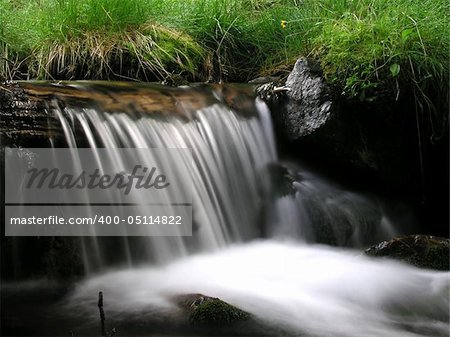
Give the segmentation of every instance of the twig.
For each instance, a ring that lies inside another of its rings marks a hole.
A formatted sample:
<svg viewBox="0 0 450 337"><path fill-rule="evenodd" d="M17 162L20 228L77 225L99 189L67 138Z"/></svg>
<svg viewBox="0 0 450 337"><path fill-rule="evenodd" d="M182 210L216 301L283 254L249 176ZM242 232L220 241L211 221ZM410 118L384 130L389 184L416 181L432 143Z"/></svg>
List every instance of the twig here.
<svg viewBox="0 0 450 337"><path fill-rule="evenodd" d="M105 316L103 308L103 294L101 290L99 293L98 302L98 306L100 314L101 328L101 336L107 336L105 325Z"/></svg>

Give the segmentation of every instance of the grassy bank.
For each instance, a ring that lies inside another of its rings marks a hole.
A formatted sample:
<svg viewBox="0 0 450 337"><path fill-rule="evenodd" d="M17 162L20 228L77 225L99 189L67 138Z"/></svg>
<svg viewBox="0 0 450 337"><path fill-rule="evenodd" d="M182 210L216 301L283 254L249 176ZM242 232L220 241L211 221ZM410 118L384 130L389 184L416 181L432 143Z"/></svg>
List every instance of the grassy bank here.
<svg viewBox="0 0 450 337"><path fill-rule="evenodd" d="M449 3L444 0L259 0L14 0L0 0L0 48L1 53L0 76L4 78L79 79L200 80L245 81L259 75L268 75L287 68L300 56L308 56L320 59L327 79L338 86L346 95L370 100L370 94L381 87L396 92L398 83L408 82L425 91L431 86L447 86L449 67Z"/></svg>

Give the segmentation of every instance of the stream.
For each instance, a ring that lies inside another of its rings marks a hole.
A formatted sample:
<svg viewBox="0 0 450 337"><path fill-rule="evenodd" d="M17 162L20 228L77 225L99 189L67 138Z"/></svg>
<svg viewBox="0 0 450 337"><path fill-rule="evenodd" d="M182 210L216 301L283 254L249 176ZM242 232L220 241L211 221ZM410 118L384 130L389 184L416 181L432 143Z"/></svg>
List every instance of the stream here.
<svg viewBox="0 0 450 337"><path fill-rule="evenodd" d="M61 135L48 138L45 148L57 155L60 148L72 149L68 164L74 171L81 166L84 150L90 149L96 165L120 173L129 157L116 149L191 148L192 158L180 156L173 163L167 159L168 175L176 180L180 192L166 192L163 201L190 194L192 198L192 234L123 236L80 236L76 242L80 248L79 259L84 277L60 281L52 280L44 275L26 278L15 276L2 283L2 334L13 336L99 335L98 292L103 291L108 328L116 328L119 336L193 336L197 335L358 337L395 336L448 336L450 273L420 269L390 260L367 258L362 249L405 232L404 222L413 223L413 212L406 207L402 213L393 215L398 204L386 201L368 192L354 191L299 164L279 158L269 110L263 102L236 88L200 87L166 88L148 85L67 82L56 84L36 84L33 88L38 94L45 91L45 111L52 124L60 124ZM246 326L238 325L221 329L197 329L184 322L173 299L180 295L197 293L216 297L251 314L253 320ZM30 268L33 253L23 237L12 237L9 272ZM34 166L39 150L23 149L16 143L9 146L19 149L18 160ZM140 154L139 160L150 167L157 159ZM104 197L110 202L116 201L115 191L105 190ZM147 210L142 197L137 197L139 212ZM83 200L86 205L93 201L88 194ZM167 212L175 212L175 206L165 206ZM14 181L22 178L18 169ZM61 264L75 264L75 259Z"/></svg>

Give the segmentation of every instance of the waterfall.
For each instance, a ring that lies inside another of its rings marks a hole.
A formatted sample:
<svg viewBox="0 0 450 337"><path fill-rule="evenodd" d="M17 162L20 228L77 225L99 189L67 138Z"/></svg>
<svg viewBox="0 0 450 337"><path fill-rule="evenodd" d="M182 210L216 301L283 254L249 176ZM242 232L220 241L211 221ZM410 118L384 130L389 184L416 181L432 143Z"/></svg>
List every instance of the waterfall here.
<svg viewBox="0 0 450 337"><path fill-rule="evenodd" d="M178 100L175 104L181 107L181 114L174 113L162 114L141 112L122 106L113 112L104 110L95 105L65 106L63 101L54 99L49 106L49 111L58 117L63 130L66 144L76 152L79 147L86 146L97 152L100 148L112 149L123 148L191 148L193 160L192 172L187 173L173 164L174 175L182 180L186 174L190 174L192 181L193 219L193 237L148 237L142 242L143 238L123 238L122 243L115 246L123 248L121 253L130 265L137 261L152 261L156 263L163 263L195 251L213 250L233 242L245 240L259 236L258 222L262 220L260 214L266 188L262 177L268 164L276 160L275 148L269 112L263 101L246 99L252 110L250 116L243 116L224 102L224 98L217 95L209 105L196 109L186 106L186 101ZM90 237L82 240L84 266L87 272L101 268L105 263L105 255L112 254L106 250L111 246L103 243L109 239ZM115 158L112 162L116 171L121 171L120 163L123 158ZM188 92L192 90L186 88L177 90ZM143 164L150 159L141 158ZM112 151L110 156L117 156L116 152ZM158 100L158 96L151 99Z"/></svg>
<svg viewBox="0 0 450 337"><path fill-rule="evenodd" d="M396 233L377 200L336 186L299 166L280 162L277 157L270 112L264 102L255 98L244 89L230 86L212 86L169 88L152 85L145 85L70 82L59 84L26 84L36 93L43 92L47 115L54 119L49 125L60 124L61 135L49 139L55 158L59 158L59 147L69 148L74 173L81 170L81 160L89 148L96 168L122 172L130 151L117 149L190 149L193 158L182 156L175 161L166 158L164 164L179 187L179 194L192 194L192 235L151 236L144 231L138 236L107 237L97 236L95 226L89 229L90 236L79 238L79 250L85 275L118 264L132 266L143 264L164 264L195 252L214 251L236 242L243 242L258 238L277 238L353 247L362 246L392 237ZM17 269L23 259L22 249L18 249L21 241L14 238L13 266ZM139 154L139 162L150 168L150 163L160 159ZM135 200L139 205L136 214L146 214L145 200ZM111 189L106 189L102 198L106 201L116 200ZM176 206L164 205L165 212L172 214ZM91 204L90 196L87 192L82 201L87 205ZM89 216L95 214L95 207L88 209ZM23 157L32 158L33 149ZM174 195L167 195L166 200L173 199Z"/></svg>

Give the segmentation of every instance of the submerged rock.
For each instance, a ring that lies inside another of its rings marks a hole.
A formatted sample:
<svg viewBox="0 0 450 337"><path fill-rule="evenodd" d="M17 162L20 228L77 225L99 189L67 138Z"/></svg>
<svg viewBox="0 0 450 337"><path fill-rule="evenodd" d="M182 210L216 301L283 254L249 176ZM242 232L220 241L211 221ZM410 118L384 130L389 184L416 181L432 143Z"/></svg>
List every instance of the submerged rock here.
<svg viewBox="0 0 450 337"><path fill-rule="evenodd" d="M218 325L222 326L236 322L248 320L251 316L250 314L219 299L200 294L189 294L178 296L175 300L176 302L181 309L187 310L189 322L194 325L211 326Z"/></svg>
<svg viewBox="0 0 450 337"><path fill-rule="evenodd" d="M395 238L389 241L384 241L376 245L371 247L365 251L366 255L377 257L388 257L403 261L418 267L422 268L446 271L450 270L450 239L424 235L410 235Z"/></svg>

